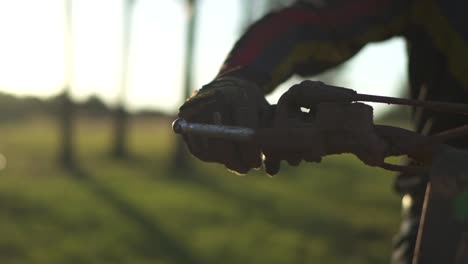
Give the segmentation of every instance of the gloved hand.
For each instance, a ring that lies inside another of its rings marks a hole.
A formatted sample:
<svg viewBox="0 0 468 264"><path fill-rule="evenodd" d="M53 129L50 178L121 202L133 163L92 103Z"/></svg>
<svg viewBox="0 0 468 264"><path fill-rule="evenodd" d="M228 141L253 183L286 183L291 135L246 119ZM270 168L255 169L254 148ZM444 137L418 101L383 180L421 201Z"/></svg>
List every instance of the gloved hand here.
<svg viewBox="0 0 468 264"><path fill-rule="evenodd" d="M256 128L265 126L268 121L271 107L264 97L262 92L258 86L251 82L237 78L231 77L228 77L216 80L204 86L185 102L179 109L179 117L188 121L209 124L217 124L250 127L251 128ZM262 165L261 152L259 146L253 142L234 142L225 140L192 135L184 135L184 139L191 153L203 161L222 163L229 169L243 175L253 168L258 168Z"/></svg>

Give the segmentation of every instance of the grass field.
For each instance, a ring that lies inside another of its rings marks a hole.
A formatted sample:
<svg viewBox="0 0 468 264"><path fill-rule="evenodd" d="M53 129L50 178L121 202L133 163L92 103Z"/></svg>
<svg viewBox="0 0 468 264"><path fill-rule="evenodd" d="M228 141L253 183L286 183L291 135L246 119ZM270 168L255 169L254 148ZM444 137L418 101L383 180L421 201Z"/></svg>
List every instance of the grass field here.
<svg viewBox="0 0 468 264"><path fill-rule="evenodd" d="M374 168L367 168L351 156L329 157L321 164L304 164L298 168L285 167L277 177L271 178L260 172L254 172L244 177L236 176L228 172L221 166L190 160L190 169L174 171L170 165L175 138L170 131L169 122L154 120L137 120L132 122L130 146L132 153L131 159L118 161L108 157L111 130L109 120L80 120L76 130L79 166L75 171L67 171L57 166L58 135L56 125L50 119L38 117L30 120L0 125L0 152L7 158L7 167L0 171L0 264L18 263L215 263L322 263L388 263L392 236L399 226L399 198L392 191L393 174Z"/></svg>

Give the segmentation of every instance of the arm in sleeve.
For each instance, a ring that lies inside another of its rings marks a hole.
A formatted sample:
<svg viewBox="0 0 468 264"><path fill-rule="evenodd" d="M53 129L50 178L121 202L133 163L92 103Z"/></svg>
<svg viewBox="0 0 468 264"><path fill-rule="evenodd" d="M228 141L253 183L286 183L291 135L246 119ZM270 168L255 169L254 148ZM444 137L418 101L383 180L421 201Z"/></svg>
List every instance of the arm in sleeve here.
<svg viewBox="0 0 468 264"><path fill-rule="evenodd" d="M255 82L263 89L264 93L269 93L279 84L294 74L305 76L313 75L340 64L354 55L366 44L370 42L384 40L397 35L402 35L406 25L409 12L409 0L336 0L326 6L320 7L305 3L298 3L267 15L252 25L248 29L236 44L225 61L218 77L229 76L238 76Z"/></svg>

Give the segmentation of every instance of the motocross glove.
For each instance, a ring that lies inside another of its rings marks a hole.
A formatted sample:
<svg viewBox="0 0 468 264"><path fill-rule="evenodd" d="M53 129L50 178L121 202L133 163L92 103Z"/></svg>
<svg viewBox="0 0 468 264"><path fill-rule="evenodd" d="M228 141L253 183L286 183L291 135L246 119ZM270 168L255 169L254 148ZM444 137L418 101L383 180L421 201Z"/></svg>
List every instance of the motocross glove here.
<svg viewBox="0 0 468 264"><path fill-rule="evenodd" d="M255 128L263 127L269 118L271 107L264 97L260 88L255 84L249 81L233 77L224 77L226 78L217 79L201 88L182 105L179 110L179 117L191 122L236 126ZM227 140L207 137L196 135L183 135L185 143L192 154L203 161L220 163L225 165L229 169L240 174L246 174L250 169L261 167L262 163L261 151L259 146L254 142L235 142Z"/></svg>

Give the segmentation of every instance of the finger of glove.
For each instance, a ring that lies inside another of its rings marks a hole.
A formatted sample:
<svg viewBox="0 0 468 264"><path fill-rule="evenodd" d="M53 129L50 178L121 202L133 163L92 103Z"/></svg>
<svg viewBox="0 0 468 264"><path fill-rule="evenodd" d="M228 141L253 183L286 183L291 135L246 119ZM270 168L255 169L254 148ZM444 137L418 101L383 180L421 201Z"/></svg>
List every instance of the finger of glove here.
<svg viewBox="0 0 468 264"><path fill-rule="evenodd" d="M217 151L219 156L223 158L223 162L228 169L235 172L239 174L244 174L248 172L249 168L243 164L242 159L241 161L240 156L238 153L239 150L235 143L224 140L218 140L218 142L215 142L216 146L215 148ZM225 113L224 118L220 112L214 112L213 115L213 123L216 124L231 123L227 117L228 113Z"/></svg>
<svg viewBox="0 0 468 264"><path fill-rule="evenodd" d="M212 142L213 140L206 137L201 136L188 133L189 134L183 134L183 138L190 152L199 159L206 162L211 162L224 163L225 159L224 155L219 155L219 150L218 150L212 146L217 146L216 142Z"/></svg>
<svg viewBox="0 0 468 264"><path fill-rule="evenodd" d="M240 157L242 157L238 153L239 150L235 143L225 140L213 139L212 143L209 145L213 147L213 151L226 167L230 170L240 174L246 174L250 168L243 163ZM223 119L223 115L219 112L214 112L212 116L212 123L215 124L231 123L228 116L227 117L228 113L225 113Z"/></svg>
<svg viewBox="0 0 468 264"><path fill-rule="evenodd" d="M212 158L213 155L210 155L210 153L206 151L203 151L207 148L205 146L204 139L202 137L198 136L183 134L183 138L188 148L190 153L198 158L203 161L208 162L218 162Z"/></svg>
<svg viewBox="0 0 468 264"><path fill-rule="evenodd" d="M206 113L208 113L215 108L215 101L213 100L208 101L204 100L196 100L194 96L189 99L180 107L178 116L189 121L196 122L207 123L209 120ZM184 133L183 138L189 150L192 154L198 158L203 161L215 161L212 156L206 149L207 144L206 139L201 136L188 133Z"/></svg>
<svg viewBox="0 0 468 264"><path fill-rule="evenodd" d="M184 134L184 139L191 153L201 160L207 162L214 162L226 164L227 161L232 158L234 150L231 143L229 144L224 140L209 138L200 135ZM218 123L222 120L213 120L216 119L222 119L220 118L214 118L214 116L220 116L219 110L221 102L215 98L211 98L203 97L206 99L200 100L191 100L182 106L178 117L184 118L192 122L207 123Z"/></svg>
<svg viewBox="0 0 468 264"><path fill-rule="evenodd" d="M197 94L191 98L180 108L179 117L193 122L234 125L235 123L233 119L234 114L228 111L228 102L235 98L228 97L216 90L208 90ZM247 172L251 168L243 162L241 153L244 152L232 142L220 139L208 138L202 136L190 135L185 135L184 138L188 146L191 153L203 161L223 163L228 169L242 174ZM257 163L261 163L260 157Z"/></svg>
<svg viewBox="0 0 468 264"><path fill-rule="evenodd" d="M248 169L242 162L237 154L237 150L235 145L231 142L225 140L213 139L208 139L209 145L207 146L210 150L210 154L211 154L210 158L214 161L224 164L228 169L236 172L241 174L245 174L248 170Z"/></svg>
<svg viewBox="0 0 468 264"><path fill-rule="evenodd" d="M225 161L225 166L230 170L239 174L246 174L250 169L250 167L247 167L238 157L240 156L236 155L233 155L233 156ZM234 151L236 150L234 149L233 149ZM234 153L236 152L231 152Z"/></svg>
<svg viewBox="0 0 468 264"><path fill-rule="evenodd" d="M284 158L288 163L291 166L297 166L301 163L302 159L302 153L296 152L290 152L292 153L288 153L286 157Z"/></svg>
<svg viewBox="0 0 468 264"><path fill-rule="evenodd" d="M280 164L281 160L278 158L272 153L265 153L265 157L264 164L266 173L272 176L276 175L279 172L280 168Z"/></svg>
<svg viewBox="0 0 468 264"><path fill-rule="evenodd" d="M208 138L199 136L191 135L184 135L184 139L188 147L190 152L195 156L201 160L207 162L215 162L224 164L227 168L233 171L243 174L247 172L249 168L242 163L237 154L237 150L233 143L228 141L212 138Z"/></svg>
<svg viewBox="0 0 468 264"><path fill-rule="evenodd" d="M308 162L313 162L320 163L321 161L321 156L315 152L304 152L303 155L303 159Z"/></svg>
<svg viewBox="0 0 468 264"><path fill-rule="evenodd" d="M251 141L247 142L237 142L237 151L240 159L243 165L248 168L259 168L261 165L261 161L260 148L256 142ZM256 111L253 106L249 107L247 106L243 106L236 109L234 117L236 125L253 128L257 127L259 122L257 113L251 111Z"/></svg>

